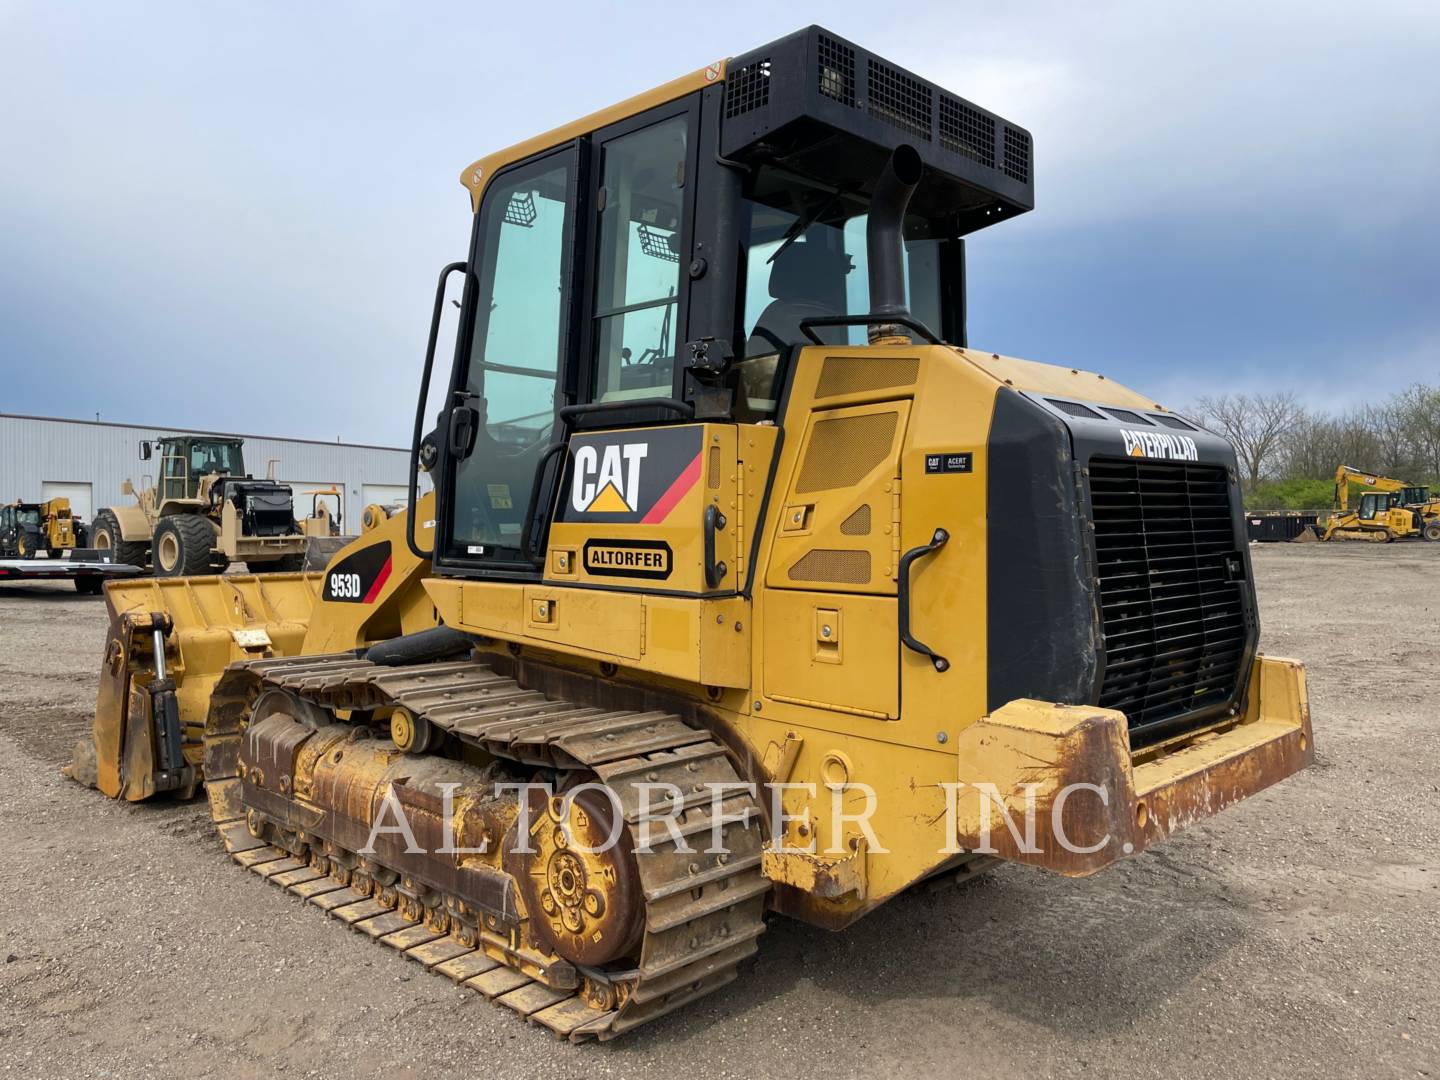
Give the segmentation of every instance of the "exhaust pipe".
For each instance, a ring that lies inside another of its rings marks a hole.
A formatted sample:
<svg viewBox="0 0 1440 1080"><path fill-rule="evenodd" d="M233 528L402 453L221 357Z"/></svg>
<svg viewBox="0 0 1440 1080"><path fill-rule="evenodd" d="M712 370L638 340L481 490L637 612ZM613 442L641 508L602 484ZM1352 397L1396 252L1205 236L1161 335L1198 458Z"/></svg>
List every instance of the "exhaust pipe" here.
<svg viewBox="0 0 1440 1080"><path fill-rule="evenodd" d="M867 255L871 314L909 317L904 277L903 222L908 205L922 175L923 165L919 154L912 145L902 144L894 149L878 179L871 202L867 224ZM873 325L869 327L869 340L906 334L898 325Z"/></svg>

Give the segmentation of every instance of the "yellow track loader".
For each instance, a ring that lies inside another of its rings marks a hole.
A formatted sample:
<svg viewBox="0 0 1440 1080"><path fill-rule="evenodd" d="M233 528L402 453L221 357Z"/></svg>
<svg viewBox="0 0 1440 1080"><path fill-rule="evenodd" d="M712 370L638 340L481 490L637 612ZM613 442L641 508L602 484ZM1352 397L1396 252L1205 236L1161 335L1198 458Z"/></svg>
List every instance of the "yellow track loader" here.
<svg viewBox="0 0 1440 1080"><path fill-rule="evenodd" d="M112 624L93 732L71 769L110 796L134 800L204 787L224 846L237 863L414 960L570 1039L611 1038L720 988L757 949L769 911L839 930L919 882L1010 860L1076 877L1091 874L1306 767L1314 756L1302 665L1263 655L1234 455L1224 440L1101 376L967 348L964 319L964 237L1033 208L1032 142L1025 129L815 26L468 165L461 175L474 215L469 255L440 274L414 427L413 457L437 489L402 514L366 513L365 531L319 574L178 578L108 586ZM423 416L449 283L464 288L461 325L433 426Z"/></svg>
<svg viewBox="0 0 1440 1080"><path fill-rule="evenodd" d="M1432 498L1429 487L1412 485L1400 480L1365 472L1342 464L1335 473L1336 509L1325 522L1322 540L1358 540L1374 542L1387 542L1397 539L1422 537L1430 541L1440 540L1440 499ZM1358 508L1349 507L1349 488L1352 483L1371 489L1362 494Z"/></svg>

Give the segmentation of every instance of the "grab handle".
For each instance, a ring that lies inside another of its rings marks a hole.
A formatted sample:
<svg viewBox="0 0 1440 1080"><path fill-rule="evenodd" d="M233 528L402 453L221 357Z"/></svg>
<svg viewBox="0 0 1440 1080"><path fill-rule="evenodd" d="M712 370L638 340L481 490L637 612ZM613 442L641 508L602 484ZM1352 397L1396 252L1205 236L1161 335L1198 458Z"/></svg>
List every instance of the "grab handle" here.
<svg viewBox="0 0 1440 1080"><path fill-rule="evenodd" d="M900 640L905 646L913 651L929 657L936 671L942 673L949 669L950 664L948 660L914 637L910 629L910 569L916 561L941 549L949 541L949 533L943 528L936 527L929 543L908 550L900 559L898 571L898 616Z"/></svg>
<svg viewBox="0 0 1440 1080"><path fill-rule="evenodd" d="M716 534L727 526L726 519L717 506L711 504L706 506L704 513L703 548L704 574L707 588L716 589L729 571L725 562L716 560Z"/></svg>

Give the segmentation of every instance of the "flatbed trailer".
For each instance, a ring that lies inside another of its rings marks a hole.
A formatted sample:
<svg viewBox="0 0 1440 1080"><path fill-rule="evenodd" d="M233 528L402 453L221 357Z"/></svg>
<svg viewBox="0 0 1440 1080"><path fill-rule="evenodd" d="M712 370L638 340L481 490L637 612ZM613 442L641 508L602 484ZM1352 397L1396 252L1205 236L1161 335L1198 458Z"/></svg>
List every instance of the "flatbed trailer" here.
<svg viewBox="0 0 1440 1080"><path fill-rule="evenodd" d="M98 594L106 580L132 577L146 573L140 568L126 563L116 562L111 552L94 549L72 549L68 557L37 559L0 558L0 584L46 580L74 580L77 593Z"/></svg>

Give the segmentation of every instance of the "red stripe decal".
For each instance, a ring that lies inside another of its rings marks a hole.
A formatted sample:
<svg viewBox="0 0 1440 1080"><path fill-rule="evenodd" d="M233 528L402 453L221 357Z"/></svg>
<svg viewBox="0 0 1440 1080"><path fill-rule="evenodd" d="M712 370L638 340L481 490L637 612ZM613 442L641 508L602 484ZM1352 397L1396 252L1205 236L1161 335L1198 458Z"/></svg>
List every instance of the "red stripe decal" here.
<svg viewBox="0 0 1440 1080"><path fill-rule="evenodd" d="M641 520L641 524L657 524L662 522L696 483L700 477L703 449L702 449L652 507Z"/></svg>
<svg viewBox="0 0 1440 1080"><path fill-rule="evenodd" d="M365 595L362 602L366 604L372 603L388 579L392 568L393 556L387 558L374 582Z"/></svg>

